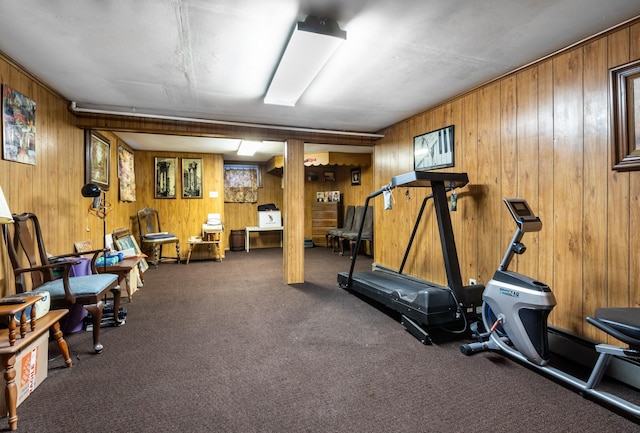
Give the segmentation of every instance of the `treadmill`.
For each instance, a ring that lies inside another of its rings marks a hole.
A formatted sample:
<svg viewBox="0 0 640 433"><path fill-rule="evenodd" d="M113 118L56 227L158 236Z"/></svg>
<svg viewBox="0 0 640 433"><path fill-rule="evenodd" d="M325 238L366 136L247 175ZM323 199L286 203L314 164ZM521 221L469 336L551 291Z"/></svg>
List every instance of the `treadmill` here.
<svg viewBox="0 0 640 433"><path fill-rule="evenodd" d="M425 196L414 226L400 270L394 270L374 264L372 271L354 272L355 263L359 249L364 217L360 222L359 232L356 242L349 272L338 273L337 279L341 288L357 293L374 300L401 314L401 323L410 333L424 344L432 344L428 330L436 328L462 334L468 329L468 324L478 320L481 314L483 285L463 285L448 205L447 194L451 190L465 186L468 182L467 173L458 173L419 171L413 171L392 177L390 183L369 195L365 202L365 212L371 199L398 187L430 188L430 194ZM403 268L412 245L425 208L428 201L432 199L437 220L448 285L444 286L403 273Z"/></svg>

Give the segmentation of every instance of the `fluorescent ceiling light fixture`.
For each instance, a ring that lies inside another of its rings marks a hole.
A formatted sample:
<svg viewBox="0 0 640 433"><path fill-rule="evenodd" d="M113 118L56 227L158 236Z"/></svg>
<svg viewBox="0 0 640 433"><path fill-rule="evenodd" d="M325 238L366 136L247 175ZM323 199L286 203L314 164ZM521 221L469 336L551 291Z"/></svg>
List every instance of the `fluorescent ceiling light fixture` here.
<svg viewBox="0 0 640 433"><path fill-rule="evenodd" d="M293 107L338 47L346 38L346 31L341 30L337 22L326 19L309 16L303 21L299 21L296 25L264 98L264 103L269 104L289 106Z"/></svg>
<svg viewBox="0 0 640 433"><path fill-rule="evenodd" d="M237 153L238 156L253 156L260 147L263 142L256 141L252 141L242 140L238 148Z"/></svg>

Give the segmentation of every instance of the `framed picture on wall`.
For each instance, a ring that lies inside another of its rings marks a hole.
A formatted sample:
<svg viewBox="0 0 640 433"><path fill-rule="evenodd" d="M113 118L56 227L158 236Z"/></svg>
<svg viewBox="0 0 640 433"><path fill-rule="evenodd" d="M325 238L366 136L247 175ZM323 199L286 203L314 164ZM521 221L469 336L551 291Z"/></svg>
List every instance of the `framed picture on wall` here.
<svg viewBox="0 0 640 433"><path fill-rule="evenodd" d="M414 170L419 171L424 171L439 168L454 167L454 126L452 125L425 134L414 137Z"/></svg>
<svg viewBox="0 0 640 433"><path fill-rule="evenodd" d="M176 198L176 174L177 158L173 157L155 157L154 161L155 167L154 169L155 173L155 191L154 198L167 198L172 199Z"/></svg>
<svg viewBox="0 0 640 433"><path fill-rule="evenodd" d="M203 176L202 172L203 170L202 166L203 162L201 158L182 158L182 198L203 198L202 186L203 187L202 182Z"/></svg>
<svg viewBox="0 0 640 433"><path fill-rule="evenodd" d="M89 130L85 130L85 183L93 183L97 185L105 191L109 190L110 180L110 143L108 139L96 132Z"/></svg>
<svg viewBox="0 0 640 433"><path fill-rule="evenodd" d="M620 171L640 170L640 60L610 69L611 125L611 142L613 157L613 169Z"/></svg>
<svg viewBox="0 0 640 433"><path fill-rule="evenodd" d="M18 92L7 85L2 85L2 89L3 157L6 160L28 164L36 166L36 102Z"/></svg>
<svg viewBox="0 0 640 433"><path fill-rule="evenodd" d="M120 200L127 202L135 202L136 200L134 158L134 153L122 146L118 147L118 175L120 187Z"/></svg>
<svg viewBox="0 0 640 433"><path fill-rule="evenodd" d="M351 169L351 185L361 185L361 168L359 167L357 168Z"/></svg>

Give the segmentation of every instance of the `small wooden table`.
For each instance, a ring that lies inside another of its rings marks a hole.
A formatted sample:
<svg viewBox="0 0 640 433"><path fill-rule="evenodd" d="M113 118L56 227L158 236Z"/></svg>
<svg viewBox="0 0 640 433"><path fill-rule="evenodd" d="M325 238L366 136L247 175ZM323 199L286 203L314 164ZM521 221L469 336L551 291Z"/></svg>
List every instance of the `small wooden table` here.
<svg viewBox="0 0 640 433"><path fill-rule="evenodd" d="M188 265L194 248L199 245L207 245L210 252L214 250L215 257L213 258L222 262L222 257L220 249L220 244L221 240L220 238L222 231L213 231L205 232L201 239L195 240L191 240L187 241L189 248L187 256L186 265Z"/></svg>
<svg viewBox="0 0 640 433"><path fill-rule="evenodd" d="M0 305L0 316L9 316L9 329L0 329L0 357L4 371L4 378L6 382L5 395L9 416L8 420L10 430L16 430L18 422L17 409L17 387L15 379L16 374L15 365L17 354L39 338L43 333L50 329L58 343L58 347L68 368L72 366L72 361L70 357L67 344L60 329L59 320L69 312L65 309L52 310L36 321L35 316L35 306L31 310L31 316L28 320L23 311L40 300L40 296L25 296L26 302L21 304L5 305ZM17 326L15 315L19 315L20 331L20 336L18 339L16 330Z"/></svg>
<svg viewBox="0 0 640 433"><path fill-rule="evenodd" d="M108 273L117 274L119 279L118 282L122 288L122 283L126 284L126 288L129 302L132 302L132 293L130 283L130 272L141 263L142 257L129 257L113 265L105 266L95 266L99 273ZM140 269L140 277L143 282L143 273Z"/></svg>

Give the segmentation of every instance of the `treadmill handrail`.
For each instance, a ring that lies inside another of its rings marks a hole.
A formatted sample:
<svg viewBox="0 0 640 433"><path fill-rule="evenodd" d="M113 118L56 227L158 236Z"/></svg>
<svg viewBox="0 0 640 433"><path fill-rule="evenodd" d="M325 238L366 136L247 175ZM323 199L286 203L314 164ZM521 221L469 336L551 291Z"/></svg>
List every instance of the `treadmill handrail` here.
<svg viewBox="0 0 640 433"><path fill-rule="evenodd" d="M402 274L405 265L418 229L419 223L420 223L427 203L429 199L433 198L433 192L424 197L420 210L417 216L415 221L413 230L410 237L401 265L398 271L399 274ZM446 187L444 192L448 192L454 189L453 187Z"/></svg>
<svg viewBox="0 0 640 433"><path fill-rule="evenodd" d="M447 225L451 231L450 215L445 220L441 214L444 205L440 200L446 200L446 192L452 189L465 186L468 182L468 173L436 172L427 172L413 171L400 175L394 176L390 183L375 191L366 197L364 208L352 257L347 284L347 288L352 286L355 263L360 246L365 217L370 199L399 186L414 187L431 187L434 196L437 190L445 196L433 201L438 217L438 223L449 288L453 291L457 298L464 299L464 293L455 243L454 239L448 240L443 237L446 230L442 225ZM446 181L450 186L444 187Z"/></svg>

